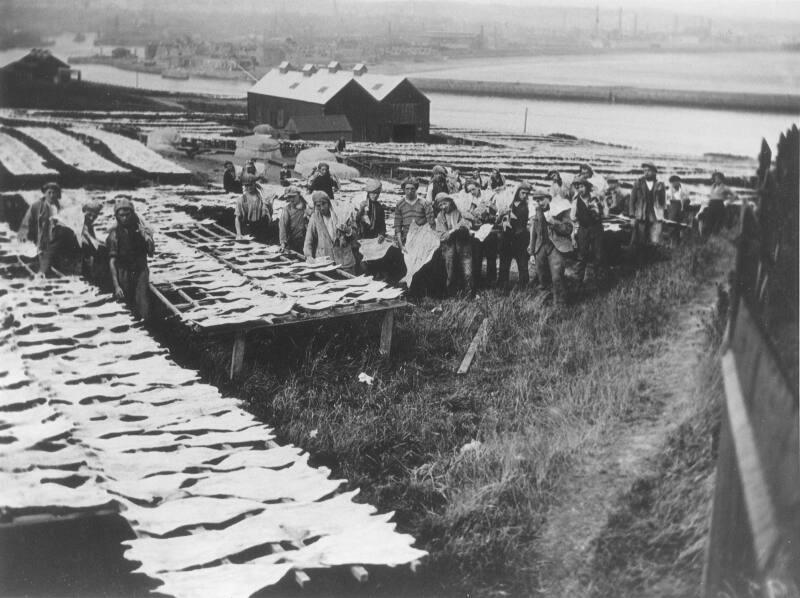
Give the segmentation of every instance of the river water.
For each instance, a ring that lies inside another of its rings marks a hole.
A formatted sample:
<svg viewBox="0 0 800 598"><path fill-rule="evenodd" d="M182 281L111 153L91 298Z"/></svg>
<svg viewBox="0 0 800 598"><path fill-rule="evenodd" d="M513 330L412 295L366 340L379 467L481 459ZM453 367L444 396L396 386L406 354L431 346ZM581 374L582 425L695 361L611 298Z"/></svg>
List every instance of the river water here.
<svg viewBox="0 0 800 598"><path fill-rule="evenodd" d="M431 121L434 125L463 128L481 128L513 133L523 132L525 108L528 108L527 133L561 133L604 142L632 146L647 152L700 154L710 152L755 156L763 136L773 147L781 131L800 121L799 116L717 110L497 98L431 93ZM737 53L695 54L650 53L589 56L549 56L452 62L447 65L415 65L400 74L415 76L550 83L576 85L622 85L682 89L707 89L769 93L800 93L800 53L778 52L741 52ZM148 89L211 94L244 98L252 82L193 78L184 81L165 79L158 75L127 71L104 65L78 64L84 80ZM98 53L101 49L93 46L93 36L88 34L85 42L76 43L70 33L56 38L56 44L49 49L60 58ZM0 66L24 56L28 49L14 49L0 52ZM112 48L102 48L102 53L109 54Z"/></svg>

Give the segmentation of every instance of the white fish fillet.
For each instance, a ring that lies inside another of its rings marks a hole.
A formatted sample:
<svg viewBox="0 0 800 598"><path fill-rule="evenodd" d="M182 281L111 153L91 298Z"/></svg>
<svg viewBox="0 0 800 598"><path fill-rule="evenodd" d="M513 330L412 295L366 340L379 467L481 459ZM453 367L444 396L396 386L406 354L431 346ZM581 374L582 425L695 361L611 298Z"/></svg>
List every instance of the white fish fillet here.
<svg viewBox="0 0 800 598"><path fill-rule="evenodd" d="M259 564L224 564L216 567L158 575L158 577L164 584L153 590L177 598L247 598L258 591L279 582L291 568L291 565Z"/></svg>

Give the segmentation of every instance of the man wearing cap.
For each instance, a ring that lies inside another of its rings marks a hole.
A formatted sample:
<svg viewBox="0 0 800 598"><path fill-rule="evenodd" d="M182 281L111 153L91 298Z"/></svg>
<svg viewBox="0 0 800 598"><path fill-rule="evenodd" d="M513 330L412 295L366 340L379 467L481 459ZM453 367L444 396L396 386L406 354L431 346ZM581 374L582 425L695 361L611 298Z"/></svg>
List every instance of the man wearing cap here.
<svg viewBox="0 0 800 598"><path fill-rule="evenodd" d="M588 265L593 263L597 278L603 278L605 274L605 257L603 237L602 210L602 202L592 193L593 187L591 182L581 177L576 177L573 182L576 192L572 207L572 217L575 224L575 242L578 260L576 265L575 272L579 283L584 284Z"/></svg>
<svg viewBox="0 0 800 598"><path fill-rule="evenodd" d="M563 306L566 302L566 294L564 280L566 257L572 250L572 235L573 227L570 217L571 205L569 201L561 197L553 199L547 194L535 194L537 205L531 225L531 238L529 251L535 262L540 291L546 291L548 286L552 285L554 305Z"/></svg>
<svg viewBox="0 0 800 598"><path fill-rule="evenodd" d="M630 215L635 221L635 229L634 236L637 244L647 244L656 245L660 242L662 222L666 201L666 191L663 183L657 180L657 167L651 163L643 163L642 168L645 174L635 182L630 197Z"/></svg>
<svg viewBox="0 0 800 598"><path fill-rule="evenodd" d="M628 212L627 206L628 200L628 195L623 192L616 177L611 176L607 178L608 187L604 195L603 201L604 205L604 216L624 214Z"/></svg>
<svg viewBox="0 0 800 598"><path fill-rule="evenodd" d="M324 191L331 201L335 198L334 191L338 191L340 187L339 181L337 177L331 174L329 166L327 162L319 162L316 169L315 173L311 175L308 181L308 187L310 191Z"/></svg>
<svg viewBox="0 0 800 598"><path fill-rule="evenodd" d="M486 274L485 283L491 285L495 283L497 275L498 238L496 232L493 228L482 240L474 236L472 240L472 247L473 281L476 286L482 281L482 269L483 259L486 258ZM487 225L494 225L497 218L497 210L494 198L482 193L481 189L476 181L469 181L466 186L466 191L472 198L468 211L463 215L471 224L471 228L475 231Z"/></svg>
<svg viewBox="0 0 800 598"><path fill-rule="evenodd" d="M528 198L533 186L524 181L518 186L508 209L498 214L497 223L501 229L499 237L499 252L500 260L498 284L508 286L511 260L516 261L519 274L519 281L521 285L526 285L529 281L528 263L529 257L527 252L529 243L529 236L528 225L529 219Z"/></svg>
<svg viewBox="0 0 800 598"><path fill-rule="evenodd" d="M279 218L279 243L282 250L291 250L299 253L303 253L308 220L307 203L300 189L295 186L288 186L283 196L286 202Z"/></svg>
<svg viewBox="0 0 800 598"><path fill-rule="evenodd" d="M242 193L243 190L241 181L237 180L234 164L230 161L226 161L224 164L223 185L225 192L230 193Z"/></svg>
<svg viewBox="0 0 800 598"><path fill-rule="evenodd" d="M448 294L452 294L455 289L456 277L460 274L464 282L465 289L470 296L474 293L474 288L472 272L472 247L469 221L463 218L451 196L442 192L436 198L439 209L435 222L435 229L441 241L441 247L446 269Z"/></svg>
<svg viewBox="0 0 800 598"><path fill-rule="evenodd" d="M152 233L135 212L134 206L129 196L118 196L115 202L114 213L116 222L109 231L106 242L109 258L109 264L114 292L117 299L124 300L138 317L145 320L150 317L148 256L154 255L154 243Z"/></svg>
<svg viewBox="0 0 800 598"><path fill-rule="evenodd" d="M725 183L725 178L722 172L716 171L712 174L711 181L711 186L707 201L698 214L699 228L700 233L705 239L712 234L719 233L725 223L726 214L725 209L726 202L735 199L735 195Z"/></svg>
<svg viewBox="0 0 800 598"><path fill-rule="evenodd" d="M404 196L397 204L395 209L394 224L395 238L401 250L405 243L411 224L415 223L420 227L426 223L434 229L434 213L431 203L419 199L416 192L420 184L416 178L408 177L401 184Z"/></svg>
<svg viewBox="0 0 800 598"><path fill-rule="evenodd" d="M331 200L324 191L315 191L312 195L314 211L309 221L306 233L303 252L308 260L317 259L321 257L330 257L343 270L354 274L355 262L354 246L356 237L355 228L350 220L343 223L332 209Z"/></svg>
<svg viewBox="0 0 800 598"><path fill-rule="evenodd" d="M255 175L246 174L243 180L244 192L237 200L234 209L234 222L237 238L241 238L245 235L250 235L257 241L264 243L269 241L269 230L272 217L272 207L271 202L265 200L258 188Z"/></svg>
<svg viewBox="0 0 800 598"><path fill-rule="evenodd" d="M604 195L607 188L608 187L606 179L601 175L596 173L591 165L587 163L579 164L579 172L577 176L589 181L592 185L592 192L595 196L600 197Z"/></svg>

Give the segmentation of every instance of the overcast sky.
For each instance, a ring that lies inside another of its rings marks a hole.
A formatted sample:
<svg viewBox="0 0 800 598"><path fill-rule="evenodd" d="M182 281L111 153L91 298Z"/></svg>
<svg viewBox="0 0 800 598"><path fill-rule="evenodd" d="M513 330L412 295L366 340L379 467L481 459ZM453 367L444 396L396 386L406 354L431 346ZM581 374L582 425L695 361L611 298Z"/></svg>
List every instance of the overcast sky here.
<svg viewBox="0 0 800 598"><path fill-rule="evenodd" d="M585 6L592 7L599 5L602 10L615 10L621 7L627 10L654 10L699 15L724 19L747 19L788 20L800 22L800 0L560 0L480 0L466 0L473 3L487 5L509 4L535 6ZM447 2L456 0L414 0L418 2ZM341 3L347 3L349 0L337 0ZM379 2L382 0L366 0L372 2Z"/></svg>

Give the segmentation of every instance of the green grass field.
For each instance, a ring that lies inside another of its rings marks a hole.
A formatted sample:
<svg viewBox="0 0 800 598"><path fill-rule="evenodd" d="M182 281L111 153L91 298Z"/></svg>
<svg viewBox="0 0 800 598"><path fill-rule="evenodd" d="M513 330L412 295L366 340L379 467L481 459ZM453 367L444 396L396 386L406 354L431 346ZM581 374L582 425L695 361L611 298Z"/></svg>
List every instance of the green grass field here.
<svg viewBox="0 0 800 598"><path fill-rule="evenodd" d="M658 414L662 406L651 385L658 372L653 363L700 289L729 267L734 248L725 239L714 239L706 245L686 244L653 261L632 268L603 293L580 297L569 307L556 311L530 290L482 292L477 299L422 300L397 318L393 358L380 358L377 349L378 320L356 320L353 325L320 327L288 335L256 337L249 345L243 376L233 385L224 379L230 346L210 342L192 354L181 353L177 334L168 341L176 358L198 367L208 379L245 401L247 408L275 427L280 439L300 445L311 453L313 463L331 467L334 475L361 489L360 498L395 514L400 530L416 535L417 545L431 553L413 579L420 595L535 595L539 586L537 540L549 508L565 498L559 494L560 484L578 459L621 425ZM697 476L710 476L712 458L708 435L715 424L719 379L698 379L698 396L704 397L666 448L650 491L669 508L641 514L634 506L636 489L619 505L620 522L610 521L597 545L598 597L622 578L632 594L673 575L686 575L686 587L698 586L697 560L704 535L708 491L681 492ZM488 341L467 376L454 373L482 318L488 318ZM356 381L360 371L376 377L372 387ZM663 551L654 525L667 534ZM674 555L684 555L672 571L668 560Z"/></svg>

